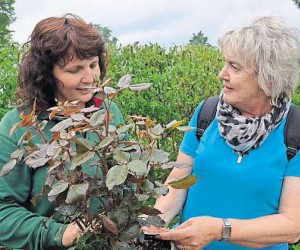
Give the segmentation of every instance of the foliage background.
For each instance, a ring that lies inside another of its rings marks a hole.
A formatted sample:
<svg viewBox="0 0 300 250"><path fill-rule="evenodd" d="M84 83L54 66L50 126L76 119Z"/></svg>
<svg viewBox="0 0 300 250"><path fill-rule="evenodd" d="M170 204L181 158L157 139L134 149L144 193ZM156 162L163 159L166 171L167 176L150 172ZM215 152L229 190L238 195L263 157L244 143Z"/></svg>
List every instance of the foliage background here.
<svg viewBox="0 0 300 250"><path fill-rule="evenodd" d="M147 91L139 93L127 92L118 97L116 101L123 114L130 115L137 114L147 116L157 122L165 124L169 123L172 119L188 121L194 109L200 101L209 96L218 94L220 90L221 85L217 77L218 71L222 68L223 61L217 49L206 43L207 39L200 30L199 34L194 34L188 45L184 46L174 46L168 49L163 48L157 44L150 44L141 46L137 43L123 47L117 47L116 38L111 36L111 31L106 27L102 27L95 25L107 40L108 45L109 65L108 75L114 83L122 76L127 73L131 75L134 82L149 82L153 83L152 87ZM15 0L0 0L0 120L6 112L17 104L17 99L15 96L15 92L17 85L17 70L21 49L21 45L13 42L11 38L11 32L7 27L15 20L13 4ZM178 149L178 145L183 134L179 132L174 141L161 142L163 147L175 156ZM293 97L293 102L300 107L300 85ZM300 245L295 244L289 247L293 250L300 250ZM293 0L296 5L300 8L298 0Z"/></svg>

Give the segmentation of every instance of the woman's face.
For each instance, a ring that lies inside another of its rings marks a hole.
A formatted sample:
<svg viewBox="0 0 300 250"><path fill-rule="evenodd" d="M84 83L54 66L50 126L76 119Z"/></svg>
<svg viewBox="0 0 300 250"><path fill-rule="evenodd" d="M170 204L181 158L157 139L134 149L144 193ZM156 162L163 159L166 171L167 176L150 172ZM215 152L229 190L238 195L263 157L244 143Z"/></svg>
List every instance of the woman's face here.
<svg viewBox="0 0 300 250"><path fill-rule="evenodd" d="M234 56L226 55L225 58L225 65L218 75L219 79L222 80L223 86L223 96L224 102L231 105L240 110L241 114L248 117L259 116L263 115L270 111L270 103L268 98L260 88L259 90L258 84L254 70L247 68L243 67Z"/></svg>
<svg viewBox="0 0 300 250"><path fill-rule="evenodd" d="M56 80L57 88L56 98L60 101L67 101L65 100L74 101L78 101L78 107L83 108L88 101L93 97L93 89L89 89L85 87L95 86L96 84L94 80L95 77L100 78L99 57L97 56L86 59L79 59L75 57L65 65L62 67L57 64L54 65L53 70L53 75Z"/></svg>

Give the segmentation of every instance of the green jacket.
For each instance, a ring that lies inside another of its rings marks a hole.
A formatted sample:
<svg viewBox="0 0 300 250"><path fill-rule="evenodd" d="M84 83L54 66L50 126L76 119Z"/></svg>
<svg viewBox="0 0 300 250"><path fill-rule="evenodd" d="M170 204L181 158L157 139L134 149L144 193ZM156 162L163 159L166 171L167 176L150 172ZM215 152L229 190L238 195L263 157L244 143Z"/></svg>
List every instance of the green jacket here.
<svg viewBox="0 0 300 250"><path fill-rule="evenodd" d="M38 199L35 206L30 202L31 198L40 193L44 185L47 172L47 166L40 167L34 170L29 168L23 163L18 163L10 173L0 178L0 244L15 249L28 249L32 250L51 249L58 249L62 247L62 236L67 225L59 223L49 217L54 214L53 204L48 201L46 196ZM10 161L10 154L16 150L19 139L27 128L18 128L12 136L9 136L9 132L13 125L20 121L20 113L17 109L13 109L6 114L2 119L0 125L0 143L1 147L0 156L0 172L2 169L3 165ZM112 103L110 112L113 114L111 124L115 125L119 123L124 123L123 117L116 105ZM51 138L51 133L49 130L57 123L54 121L49 121L44 131L44 135L47 139ZM89 133L87 133L87 139L91 139ZM37 137L34 143L39 142Z"/></svg>

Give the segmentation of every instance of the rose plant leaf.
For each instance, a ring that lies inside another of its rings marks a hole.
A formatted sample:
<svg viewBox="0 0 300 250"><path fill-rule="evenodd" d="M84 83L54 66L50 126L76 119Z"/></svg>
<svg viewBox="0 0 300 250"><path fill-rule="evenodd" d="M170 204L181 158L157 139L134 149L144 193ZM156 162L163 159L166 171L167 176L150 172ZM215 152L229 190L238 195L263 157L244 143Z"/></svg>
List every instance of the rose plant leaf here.
<svg viewBox="0 0 300 250"><path fill-rule="evenodd" d="M172 188L177 189L185 189L191 186L195 183L198 178L197 176L191 175L187 175L187 176L179 180L173 181L168 183Z"/></svg>
<svg viewBox="0 0 300 250"><path fill-rule="evenodd" d="M183 120L177 121L178 120L173 120L173 121L166 125L167 130L168 129L171 128L176 128L180 126L183 122Z"/></svg>
<svg viewBox="0 0 300 250"><path fill-rule="evenodd" d="M3 165L2 172L1 170L0 176L4 176L8 174L15 166L17 162L17 160L16 159L12 159L12 160Z"/></svg>
<svg viewBox="0 0 300 250"><path fill-rule="evenodd" d="M139 225L137 224L133 224L129 226L121 233L120 238L121 240L125 242L129 242L136 238L137 238L141 231ZM122 248L117 248L120 249L124 249ZM133 248L128 248L131 249Z"/></svg>
<svg viewBox="0 0 300 250"><path fill-rule="evenodd" d="M46 149L40 149L42 150L37 150L31 154L27 157L25 163L30 167L34 169L35 169L44 165L51 159L51 157L47 157L46 154Z"/></svg>
<svg viewBox="0 0 300 250"><path fill-rule="evenodd" d="M64 130L69 127L74 125L74 123L71 118L68 118L58 123L49 130L52 132L61 132L59 131Z"/></svg>
<svg viewBox="0 0 300 250"><path fill-rule="evenodd" d="M153 149L153 150L150 156L150 161L155 162L162 163L164 163L168 162L169 158L169 153L166 152L162 150L158 149Z"/></svg>
<svg viewBox="0 0 300 250"><path fill-rule="evenodd" d="M147 89L151 87L151 83L138 83L140 84L136 84L129 86L129 89L132 91L142 91Z"/></svg>
<svg viewBox="0 0 300 250"><path fill-rule="evenodd" d="M138 201L142 201L140 202L147 201L150 197L150 195L146 194L135 194L136 198L137 196Z"/></svg>
<svg viewBox="0 0 300 250"><path fill-rule="evenodd" d="M71 159L71 163L70 170L73 170L78 166L86 162L90 159L95 155L95 152L93 151L87 151L87 152L80 154L78 154Z"/></svg>
<svg viewBox="0 0 300 250"><path fill-rule="evenodd" d="M117 129L117 133L120 134L122 134L129 130L132 126L130 125L125 125L121 126L121 127Z"/></svg>
<svg viewBox="0 0 300 250"><path fill-rule="evenodd" d="M70 186L68 191L66 200L64 201L68 204L73 204L77 202L78 201L82 200L86 195L89 185L88 183L83 183L79 184L73 185Z"/></svg>
<svg viewBox="0 0 300 250"><path fill-rule="evenodd" d="M116 162L121 165L126 164L127 164L130 159L130 154L127 152L123 152L119 150L115 150L113 157Z"/></svg>
<svg viewBox="0 0 300 250"><path fill-rule="evenodd" d="M142 214L151 215L158 215L162 213L157 209L149 207L142 207L140 210L140 211Z"/></svg>
<svg viewBox="0 0 300 250"><path fill-rule="evenodd" d="M130 171L135 173L139 175L142 175L147 173L147 166L143 161L137 160L133 160L135 161L132 161L128 163L128 167Z"/></svg>
<svg viewBox="0 0 300 250"><path fill-rule="evenodd" d="M102 110L100 110L92 114L91 118L89 120L89 124L94 127L98 126L99 124L103 124L105 120L106 112Z"/></svg>
<svg viewBox="0 0 300 250"><path fill-rule="evenodd" d="M122 76L119 80L117 84L118 87L124 89L122 88L126 88L130 86L131 82L131 76L129 74L125 74L127 75Z"/></svg>
<svg viewBox="0 0 300 250"><path fill-rule="evenodd" d="M116 225L108 216L104 215L103 216L103 224L106 229L111 232L115 235L118 235L118 229Z"/></svg>
<svg viewBox="0 0 300 250"><path fill-rule="evenodd" d="M115 186L124 183L127 177L129 168L128 167L127 165L116 165L112 167L111 167L107 173L106 184L107 188L110 190Z"/></svg>
<svg viewBox="0 0 300 250"><path fill-rule="evenodd" d="M50 192L49 191L48 196L55 196L63 192L68 188L69 184L64 180L61 180L59 181L52 186Z"/></svg>
<svg viewBox="0 0 300 250"><path fill-rule="evenodd" d="M108 137L104 138L96 147L96 150L98 150L108 146L114 141L114 138L112 137Z"/></svg>
<svg viewBox="0 0 300 250"><path fill-rule="evenodd" d="M22 148L19 148L17 149L13 152L11 153L10 158L13 159L21 160L21 159L23 156L25 152L26 151Z"/></svg>
<svg viewBox="0 0 300 250"><path fill-rule="evenodd" d="M186 132L196 129L194 127L188 126L180 126L175 129L178 129L179 131Z"/></svg>
<svg viewBox="0 0 300 250"><path fill-rule="evenodd" d="M87 150L91 151L93 150L93 146L90 141L84 138L80 138L74 137L73 136L72 141L74 141L76 145L76 149L77 153L82 152L86 152Z"/></svg>

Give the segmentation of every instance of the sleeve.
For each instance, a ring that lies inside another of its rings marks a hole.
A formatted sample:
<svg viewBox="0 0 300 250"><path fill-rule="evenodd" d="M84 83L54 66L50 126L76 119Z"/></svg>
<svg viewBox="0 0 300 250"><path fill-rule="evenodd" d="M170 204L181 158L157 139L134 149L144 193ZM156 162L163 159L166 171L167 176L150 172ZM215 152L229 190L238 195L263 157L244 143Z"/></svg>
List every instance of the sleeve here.
<svg viewBox="0 0 300 250"><path fill-rule="evenodd" d="M285 176L289 176L300 177L300 148L297 152L297 154L289 161L285 172Z"/></svg>
<svg viewBox="0 0 300 250"><path fill-rule="evenodd" d="M183 139L180 145L180 151L192 157L193 158L195 157L197 146L198 148L199 143L197 139L196 134L197 120L198 114L203 103L202 101L196 108L194 112L190 121L189 122L188 126L192 127L193 129L187 132L185 132Z"/></svg>
<svg viewBox="0 0 300 250"><path fill-rule="evenodd" d="M38 250L45 249L58 249L62 247L61 239L64 231L67 225L61 224L56 222L52 219L42 216L37 213L32 212L27 209L28 207L32 185L31 170L24 164L18 164L6 176L0 176L0 243L10 248ZM10 159L10 154L17 149L17 144L22 133L22 131L18 130L11 136L8 135L11 128L19 119L19 113L15 111L11 111L1 120L0 127L0 143L1 147L0 158L0 170L1 172L3 167Z"/></svg>
<svg viewBox="0 0 300 250"><path fill-rule="evenodd" d="M120 124L124 124L124 119L119 109L115 103L113 102L111 102L110 109L110 113L112 114L111 117L111 124L116 125Z"/></svg>

